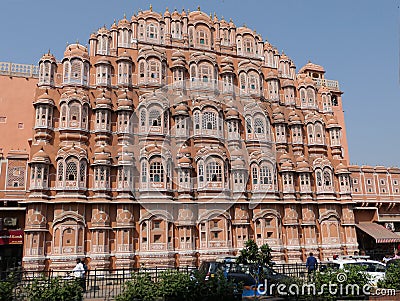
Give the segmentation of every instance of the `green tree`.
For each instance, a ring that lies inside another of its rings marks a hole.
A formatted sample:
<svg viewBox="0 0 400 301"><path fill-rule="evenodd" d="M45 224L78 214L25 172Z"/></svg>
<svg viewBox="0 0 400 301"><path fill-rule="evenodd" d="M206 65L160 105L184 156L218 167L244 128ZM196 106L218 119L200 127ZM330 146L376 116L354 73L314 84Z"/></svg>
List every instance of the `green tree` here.
<svg viewBox="0 0 400 301"><path fill-rule="evenodd" d="M271 252L271 248L267 245L269 244L265 244L260 247L258 247L258 246L254 240L250 240L246 241L245 246L241 251L240 249L240 254L237 260L238 263L247 264L254 264L258 266L266 266L271 264L271 258L272 260Z"/></svg>

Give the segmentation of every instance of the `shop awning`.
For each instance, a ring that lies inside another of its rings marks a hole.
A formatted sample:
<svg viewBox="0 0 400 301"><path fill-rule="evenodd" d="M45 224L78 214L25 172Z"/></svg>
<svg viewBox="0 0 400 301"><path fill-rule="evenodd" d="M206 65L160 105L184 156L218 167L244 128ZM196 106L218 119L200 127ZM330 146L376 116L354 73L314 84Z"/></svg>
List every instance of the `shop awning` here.
<svg viewBox="0 0 400 301"><path fill-rule="evenodd" d="M391 243L400 242L400 235L398 235L387 229L383 226L376 223L368 222L364 222L366 223L362 223L356 224L356 227L367 234L375 239L376 243Z"/></svg>

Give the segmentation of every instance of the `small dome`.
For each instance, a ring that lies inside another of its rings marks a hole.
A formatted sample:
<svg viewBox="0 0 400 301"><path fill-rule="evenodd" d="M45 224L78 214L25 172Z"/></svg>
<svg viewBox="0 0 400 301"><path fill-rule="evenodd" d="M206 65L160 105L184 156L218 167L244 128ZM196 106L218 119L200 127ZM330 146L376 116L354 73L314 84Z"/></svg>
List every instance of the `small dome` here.
<svg viewBox="0 0 400 301"><path fill-rule="evenodd" d="M307 64L300 69L299 73L303 73L307 71L313 71L325 73L325 71L323 67L319 65L312 63L309 61Z"/></svg>
<svg viewBox="0 0 400 301"><path fill-rule="evenodd" d="M66 47L66 49L64 53L64 58L79 57L87 59L89 59L87 48L77 43L75 44L71 44Z"/></svg>
<svg viewBox="0 0 400 301"><path fill-rule="evenodd" d="M48 53L45 54L41 57L40 62L49 61L53 63L56 63L56 59L53 54L49 53L51 52L49 50Z"/></svg>
<svg viewBox="0 0 400 301"><path fill-rule="evenodd" d="M272 71L270 71L265 78L265 80L268 80L277 79L277 75Z"/></svg>
<svg viewBox="0 0 400 301"><path fill-rule="evenodd" d="M183 156L191 156L191 149L185 144L183 144L179 151L179 153Z"/></svg>
<svg viewBox="0 0 400 301"><path fill-rule="evenodd" d="M242 158L243 156L243 150L242 150L238 148L234 149L230 154L231 158L233 157Z"/></svg>
<svg viewBox="0 0 400 301"><path fill-rule="evenodd" d="M287 153L282 154L279 158L279 162L291 161L291 156Z"/></svg>
<svg viewBox="0 0 400 301"><path fill-rule="evenodd" d="M286 171L293 170L293 165L291 161L287 161L283 163L282 162L281 169L282 171Z"/></svg>
<svg viewBox="0 0 400 301"><path fill-rule="evenodd" d="M173 52L171 58L173 59L171 60L177 59L181 59L185 60L185 56L184 53L183 53L179 50Z"/></svg>
<svg viewBox="0 0 400 301"><path fill-rule="evenodd" d="M48 154L42 148L32 156L32 162L38 163L42 163L49 164L50 162L50 158Z"/></svg>
<svg viewBox="0 0 400 301"><path fill-rule="evenodd" d="M164 13L164 17L171 17L171 15L167 7Z"/></svg>
<svg viewBox="0 0 400 301"><path fill-rule="evenodd" d="M110 98L108 94L104 89L103 91L99 93L95 101L97 107L98 106L111 106L112 104L111 98Z"/></svg>
<svg viewBox="0 0 400 301"><path fill-rule="evenodd" d="M301 118L299 117L295 111L292 111L289 115L289 123L292 124L300 124L301 122Z"/></svg>
<svg viewBox="0 0 400 301"><path fill-rule="evenodd" d="M110 158L110 154L105 152L100 153L96 154L95 153L94 160L97 161L108 161Z"/></svg>
<svg viewBox="0 0 400 301"><path fill-rule="evenodd" d="M294 81L290 79L287 79L283 81L282 86L283 88L288 87L290 86L295 87L294 82Z"/></svg>
<svg viewBox="0 0 400 301"><path fill-rule="evenodd" d="M232 169L241 169L245 167L245 163L242 159L238 158L237 158L231 163Z"/></svg>
<svg viewBox="0 0 400 301"><path fill-rule="evenodd" d="M180 164L191 164L192 160L188 157L184 156L180 158L179 157L178 162Z"/></svg>
<svg viewBox="0 0 400 301"><path fill-rule="evenodd" d="M230 107L232 108L229 108L226 114L226 117L238 117L239 115L239 113L236 108Z"/></svg>
<svg viewBox="0 0 400 301"><path fill-rule="evenodd" d="M339 124L338 124L336 120L333 116L328 120L326 128L328 129L331 128L341 128Z"/></svg>
<svg viewBox="0 0 400 301"><path fill-rule="evenodd" d="M308 163L309 162L306 162L304 157L302 156L301 156L296 159L297 165L296 163L297 168L296 168L298 172L307 171L311 170L310 169L310 167Z"/></svg>
<svg viewBox="0 0 400 301"><path fill-rule="evenodd" d="M119 20L118 24L118 28L129 28L130 26L130 22L127 20L125 15L124 14L124 18L120 20Z"/></svg>
<svg viewBox="0 0 400 301"><path fill-rule="evenodd" d="M338 174L350 173L347 166L346 166L341 162L336 166L335 171L335 173Z"/></svg>
<svg viewBox="0 0 400 301"><path fill-rule="evenodd" d="M118 30L118 27L115 20L114 21L111 27L111 31L115 31Z"/></svg>

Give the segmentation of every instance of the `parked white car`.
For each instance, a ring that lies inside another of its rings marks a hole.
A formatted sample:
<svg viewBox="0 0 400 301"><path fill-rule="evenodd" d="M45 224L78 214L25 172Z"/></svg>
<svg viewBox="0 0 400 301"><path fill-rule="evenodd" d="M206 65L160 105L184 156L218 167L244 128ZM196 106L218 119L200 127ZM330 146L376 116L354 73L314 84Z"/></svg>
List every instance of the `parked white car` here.
<svg viewBox="0 0 400 301"><path fill-rule="evenodd" d="M370 260L368 256L343 256L331 261L328 261L319 263L320 267L319 268L320 272L322 272L328 268L337 269L341 269L345 270L352 266L361 266L365 267L365 272L370 276L372 285L376 285L378 281L384 278L386 270L386 265L378 261Z"/></svg>

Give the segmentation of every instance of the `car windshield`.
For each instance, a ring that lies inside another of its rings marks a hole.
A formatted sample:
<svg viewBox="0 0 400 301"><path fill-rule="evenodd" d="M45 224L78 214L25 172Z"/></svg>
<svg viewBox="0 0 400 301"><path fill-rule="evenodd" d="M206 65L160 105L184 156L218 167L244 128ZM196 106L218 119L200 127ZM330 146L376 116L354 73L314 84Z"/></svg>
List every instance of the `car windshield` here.
<svg viewBox="0 0 400 301"><path fill-rule="evenodd" d="M382 264L370 262L355 262L353 263L348 263L344 264L344 267L345 269L352 266L359 266L364 267L367 272L385 272L385 266Z"/></svg>

